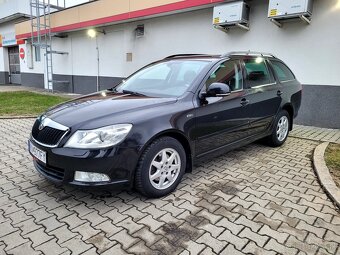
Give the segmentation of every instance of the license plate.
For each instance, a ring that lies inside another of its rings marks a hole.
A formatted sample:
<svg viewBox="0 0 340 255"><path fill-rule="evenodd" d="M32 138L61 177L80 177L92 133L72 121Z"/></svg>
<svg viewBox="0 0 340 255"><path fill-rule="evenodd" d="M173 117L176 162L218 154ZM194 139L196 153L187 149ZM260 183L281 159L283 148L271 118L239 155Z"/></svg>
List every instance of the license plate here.
<svg viewBox="0 0 340 255"><path fill-rule="evenodd" d="M45 164L46 164L46 152L41 150L34 145L29 141L28 142L29 152L37 159Z"/></svg>

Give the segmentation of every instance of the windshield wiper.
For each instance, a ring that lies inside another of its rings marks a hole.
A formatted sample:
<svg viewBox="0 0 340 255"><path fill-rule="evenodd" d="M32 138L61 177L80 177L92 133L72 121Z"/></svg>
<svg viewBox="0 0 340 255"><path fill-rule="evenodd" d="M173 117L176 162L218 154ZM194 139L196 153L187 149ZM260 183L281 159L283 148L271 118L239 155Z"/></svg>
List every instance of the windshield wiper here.
<svg viewBox="0 0 340 255"><path fill-rule="evenodd" d="M147 96L143 94L135 91L125 90L121 91L125 94L129 94L137 96Z"/></svg>

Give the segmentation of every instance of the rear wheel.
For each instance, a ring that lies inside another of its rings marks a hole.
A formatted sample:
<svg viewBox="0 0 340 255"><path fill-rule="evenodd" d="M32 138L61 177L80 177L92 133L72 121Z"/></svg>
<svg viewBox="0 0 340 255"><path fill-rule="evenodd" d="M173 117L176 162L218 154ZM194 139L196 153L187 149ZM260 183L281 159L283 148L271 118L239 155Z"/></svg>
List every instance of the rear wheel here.
<svg viewBox="0 0 340 255"><path fill-rule="evenodd" d="M162 197L174 191L180 182L185 171L186 161L186 156L185 151L180 142L173 138L169 137L162 137L150 144L144 152L140 160L136 171L135 182L135 188L147 197Z"/></svg>
<svg viewBox="0 0 340 255"><path fill-rule="evenodd" d="M271 146L276 147L278 147L284 144L287 138L289 133L290 121L290 117L289 113L285 110L281 110L277 116L274 125L273 131L271 135L266 138L267 143Z"/></svg>

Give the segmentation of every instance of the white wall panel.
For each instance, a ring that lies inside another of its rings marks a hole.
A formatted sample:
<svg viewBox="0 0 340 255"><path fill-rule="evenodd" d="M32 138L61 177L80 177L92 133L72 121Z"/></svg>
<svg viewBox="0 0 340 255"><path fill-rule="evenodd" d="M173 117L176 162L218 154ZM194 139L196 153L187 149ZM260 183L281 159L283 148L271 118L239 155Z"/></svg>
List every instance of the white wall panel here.
<svg viewBox="0 0 340 255"><path fill-rule="evenodd" d="M124 44L124 30L112 31L107 30L105 35L103 34L98 34L98 43L99 51L100 67L99 76L109 76L120 77L126 71L124 70L126 60L125 53L126 50Z"/></svg>
<svg viewBox="0 0 340 255"><path fill-rule="evenodd" d="M71 40L71 46L70 59L68 59L72 61L71 69L72 67L72 74L74 75L97 76L97 63L96 44L95 39L89 38L86 34L86 32L82 31L70 36L67 40Z"/></svg>

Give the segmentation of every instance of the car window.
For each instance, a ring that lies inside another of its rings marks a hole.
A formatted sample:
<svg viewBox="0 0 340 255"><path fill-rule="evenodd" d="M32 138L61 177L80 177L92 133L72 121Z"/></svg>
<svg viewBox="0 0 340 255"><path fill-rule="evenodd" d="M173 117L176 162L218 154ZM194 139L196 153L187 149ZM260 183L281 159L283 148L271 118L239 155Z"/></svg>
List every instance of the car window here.
<svg viewBox="0 0 340 255"><path fill-rule="evenodd" d="M288 81L296 79L294 75L286 65L281 62L273 60L270 61L273 67L274 71L280 82Z"/></svg>
<svg viewBox="0 0 340 255"><path fill-rule="evenodd" d="M170 60L165 62L157 63L148 66L140 70L116 87L116 92L122 92L125 90L136 92L144 95L156 97L178 97L184 94L190 88L194 81L204 68L210 65L211 61L199 60Z"/></svg>
<svg viewBox="0 0 340 255"><path fill-rule="evenodd" d="M152 69L148 70L148 71L141 74L139 78L147 80L147 79L152 80L165 80L168 76L170 74L171 68L165 65L159 65L157 66L156 66Z"/></svg>
<svg viewBox="0 0 340 255"><path fill-rule="evenodd" d="M239 61L235 60L229 60L225 62L219 65L219 66L210 76L207 80L206 83L206 90L213 83L217 82L222 83L229 85L231 91L235 91L240 90L243 88L243 83L242 74L240 66Z"/></svg>
<svg viewBox="0 0 340 255"><path fill-rule="evenodd" d="M190 84L192 83L194 79L201 70L202 68L202 66L200 62L186 62L182 64L180 69L179 70L178 75L176 75L176 81L179 82L187 82L185 83Z"/></svg>
<svg viewBox="0 0 340 255"><path fill-rule="evenodd" d="M249 87L253 87L272 83L271 78L271 77L267 68L264 58L260 57L256 57L258 58L254 58L244 59L244 61L246 72L246 80Z"/></svg>

